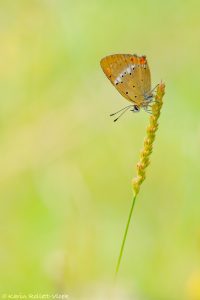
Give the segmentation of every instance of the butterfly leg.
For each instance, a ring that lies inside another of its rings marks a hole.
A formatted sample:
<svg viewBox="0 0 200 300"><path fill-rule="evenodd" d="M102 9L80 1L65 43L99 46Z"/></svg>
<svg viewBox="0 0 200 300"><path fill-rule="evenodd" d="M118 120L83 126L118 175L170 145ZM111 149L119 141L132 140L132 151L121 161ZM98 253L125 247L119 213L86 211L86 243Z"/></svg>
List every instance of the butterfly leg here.
<svg viewBox="0 0 200 300"><path fill-rule="evenodd" d="M152 115L153 113L151 109L146 109L148 108L144 109L145 111L146 112Z"/></svg>
<svg viewBox="0 0 200 300"><path fill-rule="evenodd" d="M160 84L157 84L153 89L146 94L144 94L145 101L146 103L150 103L157 102L155 99L155 95L153 93L158 86Z"/></svg>
<svg viewBox="0 0 200 300"><path fill-rule="evenodd" d="M154 93L152 92L156 90L155 89L160 85L158 84L150 91L150 93Z"/></svg>
<svg viewBox="0 0 200 300"><path fill-rule="evenodd" d="M146 107L152 107L154 103L159 103L159 101L158 101L153 97L149 100L145 100L147 101L143 102L143 106Z"/></svg>
<svg viewBox="0 0 200 300"><path fill-rule="evenodd" d="M149 114L153 115L152 111L146 110L144 111L147 112Z"/></svg>
<svg viewBox="0 0 200 300"><path fill-rule="evenodd" d="M148 104L144 106L143 107L144 111L150 114L154 114L152 112L152 105ZM149 108L150 108L150 109L149 110Z"/></svg>
<svg viewBox="0 0 200 300"><path fill-rule="evenodd" d="M153 99L151 103L153 104L154 103L159 103L159 101L158 101L154 99L154 101Z"/></svg>

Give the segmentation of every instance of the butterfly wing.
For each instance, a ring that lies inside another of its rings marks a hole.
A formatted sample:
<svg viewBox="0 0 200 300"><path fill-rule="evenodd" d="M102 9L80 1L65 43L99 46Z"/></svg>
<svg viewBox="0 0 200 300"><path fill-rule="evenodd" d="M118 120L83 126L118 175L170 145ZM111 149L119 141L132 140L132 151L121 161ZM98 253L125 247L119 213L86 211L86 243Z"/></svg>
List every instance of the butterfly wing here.
<svg viewBox="0 0 200 300"><path fill-rule="evenodd" d="M151 89L151 76L149 67L145 56L143 56L139 58L140 77L141 87L143 95L150 95Z"/></svg>
<svg viewBox="0 0 200 300"><path fill-rule="evenodd" d="M150 72L146 60L146 58L142 60L137 55L125 54L116 54L112 55L106 57L102 59L100 63L102 68L104 72L107 77L119 92L123 96L128 100L140 106L144 101L144 90L149 89L149 79L144 89L144 83L148 76ZM146 64L145 68L143 67L144 63Z"/></svg>

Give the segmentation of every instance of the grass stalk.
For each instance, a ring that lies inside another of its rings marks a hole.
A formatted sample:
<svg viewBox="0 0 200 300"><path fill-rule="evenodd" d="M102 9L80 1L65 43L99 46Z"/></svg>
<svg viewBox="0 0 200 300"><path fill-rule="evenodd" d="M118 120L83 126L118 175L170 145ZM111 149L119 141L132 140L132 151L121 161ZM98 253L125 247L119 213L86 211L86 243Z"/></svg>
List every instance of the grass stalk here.
<svg viewBox="0 0 200 300"><path fill-rule="evenodd" d="M125 229L121 246L119 256L117 261L117 265L115 274L115 278L116 278L120 267L121 261L123 254L128 231L135 203L137 195L138 195L142 182L145 180L146 176L146 169L147 167L150 163L150 154L152 153L153 145L155 138L155 132L157 131L158 127L158 121L163 103L163 98L165 91L165 85L162 83L160 83L157 88L156 94L155 96L155 100L152 106L152 114L149 119L149 124L146 131L146 136L144 140L144 143L143 148L140 154L139 162L137 164L137 172L136 176L133 180L132 182L133 192L133 198L130 211Z"/></svg>
<svg viewBox="0 0 200 300"><path fill-rule="evenodd" d="M134 207L136 198L137 195L134 195L133 198L130 211L129 214L126 226L123 238L122 243L120 250L120 253L118 258L117 265L116 269L115 276L117 276L119 269L121 261L121 260L123 253L125 243L129 227Z"/></svg>

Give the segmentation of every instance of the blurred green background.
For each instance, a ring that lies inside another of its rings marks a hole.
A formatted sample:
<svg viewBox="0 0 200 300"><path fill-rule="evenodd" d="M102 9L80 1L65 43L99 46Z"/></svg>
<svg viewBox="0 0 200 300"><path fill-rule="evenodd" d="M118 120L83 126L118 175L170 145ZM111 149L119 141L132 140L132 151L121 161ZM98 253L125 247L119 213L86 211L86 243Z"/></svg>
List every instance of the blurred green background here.
<svg viewBox="0 0 200 300"><path fill-rule="evenodd" d="M149 116L143 112L136 114L129 113L117 123L113 123L108 114L126 105L123 98L108 81L100 68L99 62L102 57L116 53L134 53L147 55L152 75L152 87L162 80L166 83L166 93L159 128L146 178L136 204L118 279L118 299L157 300L200 300L200 157L200 109L199 60L200 36L199 1L143 1L115 1L23 0L0 0L0 34L1 38L0 55L0 88L1 92L0 113L0 209L1 215L0 285L2 293L47 293L66 292L70 299L114 299L106 294L111 286L122 237L132 198L131 181L136 172L135 168L142 145Z"/></svg>

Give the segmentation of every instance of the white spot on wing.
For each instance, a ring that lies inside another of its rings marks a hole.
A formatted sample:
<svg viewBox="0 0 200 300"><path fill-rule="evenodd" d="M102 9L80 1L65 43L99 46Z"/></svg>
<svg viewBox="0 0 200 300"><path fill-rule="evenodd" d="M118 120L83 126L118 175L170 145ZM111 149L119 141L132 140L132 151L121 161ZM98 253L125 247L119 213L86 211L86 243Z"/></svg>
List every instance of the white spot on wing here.
<svg viewBox="0 0 200 300"><path fill-rule="evenodd" d="M122 80L120 76L119 76L115 79L114 83L115 85L123 82L122 81Z"/></svg>
<svg viewBox="0 0 200 300"><path fill-rule="evenodd" d="M114 84L116 85L123 82L123 77L125 77L127 75L132 74L132 73L137 65L133 64L130 65L120 73L118 77L115 79Z"/></svg>
<svg viewBox="0 0 200 300"><path fill-rule="evenodd" d="M115 85L119 83L117 80L117 78L114 82Z"/></svg>
<svg viewBox="0 0 200 300"><path fill-rule="evenodd" d="M126 71L129 75L131 72L131 67L129 66L126 70Z"/></svg>

